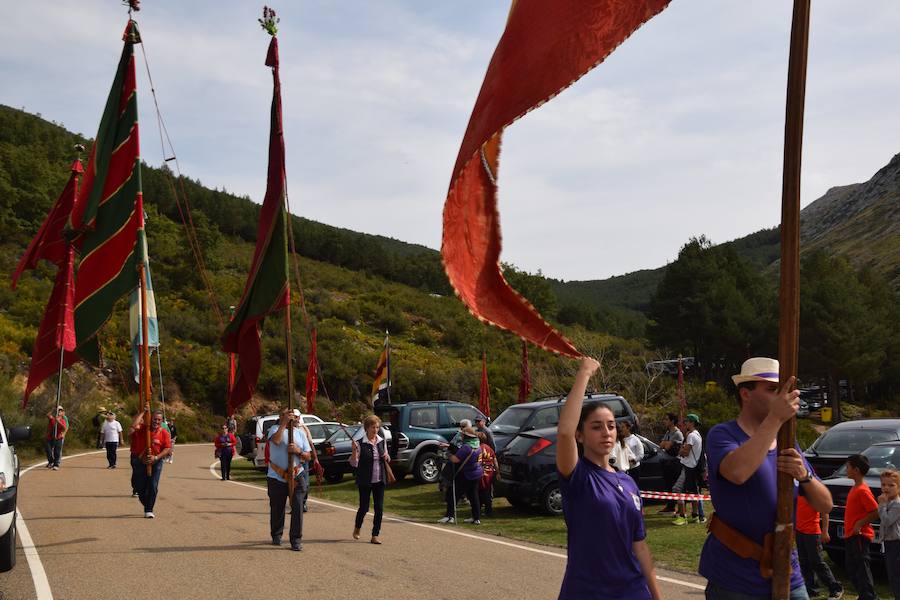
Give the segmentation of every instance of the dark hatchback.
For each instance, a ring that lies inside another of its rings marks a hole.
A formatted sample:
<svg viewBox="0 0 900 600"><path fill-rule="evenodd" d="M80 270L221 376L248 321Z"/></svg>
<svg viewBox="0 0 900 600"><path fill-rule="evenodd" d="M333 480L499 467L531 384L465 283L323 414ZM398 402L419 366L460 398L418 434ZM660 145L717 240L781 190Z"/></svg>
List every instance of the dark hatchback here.
<svg viewBox="0 0 900 600"><path fill-rule="evenodd" d="M822 480L832 495L834 506L829 516L829 531L830 541L823 546L833 561L843 564L844 538L845 528L853 524L845 524L844 517L847 497L854 481L846 477L846 465L842 465L830 478ZM883 470L888 469L900 470L900 441L876 443L861 453L869 459L870 469L864 480L871 490L876 499L881 494L880 475ZM870 544L870 557L874 560L883 560L883 548L881 544ZM877 521L872 525L877 534L879 526Z"/></svg>
<svg viewBox="0 0 900 600"><path fill-rule="evenodd" d="M900 440L900 419L868 419L866 420L846 421L835 425L823 433L804 453L807 460L813 467L819 477L824 478L833 474L846 460L851 455L861 453L871 445L881 442Z"/></svg>
<svg viewBox="0 0 900 600"><path fill-rule="evenodd" d="M505 447L519 433L550 427L556 427L558 423L560 410L565 400L565 396L513 405L504 410L491 424L489 428L494 436L495 444L498 451ZM613 394L588 393L584 398L584 403L589 404L593 402L604 402L612 409L617 421L630 421L637 432L638 422L637 416L628 402L621 396Z"/></svg>
<svg viewBox="0 0 900 600"><path fill-rule="evenodd" d="M556 466L556 450L557 428L553 427L523 433L516 436L497 455L501 477L495 482L495 496L504 497L515 507L537 505L543 513L554 515L562 515L562 499L559 487ZM640 489L646 491L665 491L663 469L672 467L666 463L679 460L660 450L659 446L638 435L644 446L645 454L641 464Z"/></svg>

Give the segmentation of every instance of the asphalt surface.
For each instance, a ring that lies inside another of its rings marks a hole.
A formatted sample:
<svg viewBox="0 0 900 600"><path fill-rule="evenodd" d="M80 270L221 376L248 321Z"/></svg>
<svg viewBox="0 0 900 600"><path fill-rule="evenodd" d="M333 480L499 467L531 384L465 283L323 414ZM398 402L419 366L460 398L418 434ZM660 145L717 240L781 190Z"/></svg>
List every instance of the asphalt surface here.
<svg viewBox="0 0 900 600"><path fill-rule="evenodd" d="M271 545L268 530L268 500L263 487L223 481L209 468L213 462L211 445L178 446L175 462L164 466L154 519L145 519L138 500L130 496L130 470L126 451L119 453L119 469L107 470L104 452L66 458L58 472L39 466L22 475L18 505L32 542L26 541L20 521L18 564L12 572L0 575L0 600L47 598L66 599L125 598L250 598L285 591L295 598L332 598L375 594L392 600L461 598L556 599L565 566L565 550L475 534L467 529L411 522L385 514L380 547L368 543L366 534L358 542L351 538L355 508L311 499L304 524L303 551L299 553ZM665 599L703 598L703 580L694 576L658 570ZM391 508L389 490L385 506ZM372 525L368 517L363 533Z"/></svg>

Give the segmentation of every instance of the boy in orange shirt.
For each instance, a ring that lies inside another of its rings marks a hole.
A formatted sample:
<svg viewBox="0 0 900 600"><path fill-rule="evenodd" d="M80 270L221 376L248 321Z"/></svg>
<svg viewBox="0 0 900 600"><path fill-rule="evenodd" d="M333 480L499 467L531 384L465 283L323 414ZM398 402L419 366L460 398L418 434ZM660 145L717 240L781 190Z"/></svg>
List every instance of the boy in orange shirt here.
<svg viewBox="0 0 900 600"><path fill-rule="evenodd" d="M824 561L821 554L821 542L829 543L828 526L829 517L827 513L821 515L810 506L802 494L797 498L795 536L799 562L808 594L811 598L817 596L819 592L816 586L816 576L828 587L828 600L837 600L843 596L843 589L841 584L837 582L830 568Z"/></svg>
<svg viewBox="0 0 900 600"><path fill-rule="evenodd" d="M846 570L857 591L859 600L877 600L874 589L874 584L869 562L869 547L874 537L874 531L870 524L878 519L878 505L870 489L864 482L864 476L869 472L869 463L867 457L858 454L848 457L846 464L848 477L855 482L848 495L846 503L844 529Z"/></svg>

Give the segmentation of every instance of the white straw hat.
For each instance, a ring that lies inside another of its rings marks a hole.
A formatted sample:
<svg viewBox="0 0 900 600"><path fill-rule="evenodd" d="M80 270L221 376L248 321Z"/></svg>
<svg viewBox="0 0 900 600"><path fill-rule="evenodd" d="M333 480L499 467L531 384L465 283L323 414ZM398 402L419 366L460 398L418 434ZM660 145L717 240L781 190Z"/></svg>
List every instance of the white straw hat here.
<svg viewBox="0 0 900 600"><path fill-rule="evenodd" d="M762 357L755 357L745 361L742 365L740 374L732 376L733 384L738 385L745 382L756 381L763 381L777 383L779 382L779 362L774 359Z"/></svg>

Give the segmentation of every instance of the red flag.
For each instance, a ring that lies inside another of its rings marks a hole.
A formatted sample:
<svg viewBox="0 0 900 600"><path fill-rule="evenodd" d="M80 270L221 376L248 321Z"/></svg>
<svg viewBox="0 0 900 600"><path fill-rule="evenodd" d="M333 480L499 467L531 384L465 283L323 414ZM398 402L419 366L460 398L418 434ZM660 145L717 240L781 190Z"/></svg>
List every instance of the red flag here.
<svg viewBox="0 0 900 600"><path fill-rule="evenodd" d="M63 264L60 265L52 293L44 313L33 348L31 365L23 399L22 408L26 406L31 392L48 377L78 361L78 357L74 352L76 344L74 325L74 250L70 244ZM60 362L62 349L62 365Z"/></svg>
<svg viewBox="0 0 900 600"><path fill-rule="evenodd" d="M522 344L522 360L520 385L518 399L518 403L523 403L527 401L532 388L528 358L527 344L523 339Z"/></svg>
<svg viewBox="0 0 900 600"><path fill-rule="evenodd" d="M316 330L313 328L311 338L311 347L310 351L306 382L306 399L307 405L306 410L307 414L315 414L314 402L318 389L318 375L317 352Z"/></svg>
<svg viewBox="0 0 900 600"><path fill-rule="evenodd" d="M260 328L265 317L286 307L291 302L288 280L287 242L287 212L284 207L285 190L284 148L277 37L272 37L265 64L273 69L273 96L270 115L269 156L266 191L260 214L256 247L242 299L222 338L223 351L238 353L239 371L229 399L228 411L232 412L250 400L257 384L262 361L261 351Z"/></svg>
<svg viewBox="0 0 900 600"><path fill-rule="evenodd" d="M62 267L68 259L69 242L63 237L63 231L72 209L78 189L78 179L83 170L81 161L76 158L71 167L71 174L67 184L53 206L38 232L32 240L19 262L12 277L12 289L16 289L18 279L25 269L34 269L42 258Z"/></svg>
<svg viewBox="0 0 900 600"><path fill-rule="evenodd" d="M573 357L581 355L570 342L543 320L534 307L508 285L500 270L500 225L496 201L500 143L504 127L553 97L600 63L638 27L666 7L670 0L554 0L541 2L514 2L503 34L492 58L463 139L452 174L443 214L442 258L448 277L457 294L474 316L516 334L542 348Z"/></svg>
<svg viewBox="0 0 900 600"><path fill-rule="evenodd" d="M489 388L486 364L486 353L483 353L483 363L479 403L479 409L486 417L490 418L491 414L490 409L490 392Z"/></svg>

